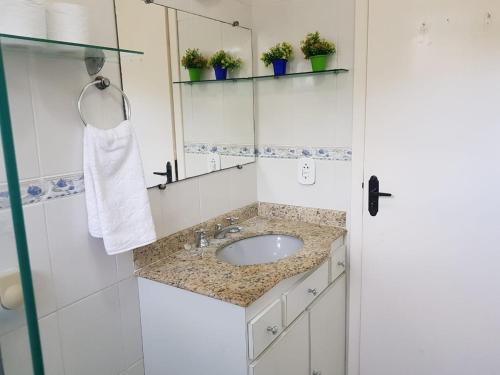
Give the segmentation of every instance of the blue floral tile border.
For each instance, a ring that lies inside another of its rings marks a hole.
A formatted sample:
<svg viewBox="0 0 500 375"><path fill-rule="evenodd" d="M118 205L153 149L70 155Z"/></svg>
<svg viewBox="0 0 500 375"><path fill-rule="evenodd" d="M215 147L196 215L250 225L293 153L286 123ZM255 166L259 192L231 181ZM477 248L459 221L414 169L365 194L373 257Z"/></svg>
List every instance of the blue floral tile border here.
<svg viewBox="0 0 500 375"><path fill-rule="evenodd" d="M32 204L57 198L83 193L84 191L84 182L83 173L53 177L22 181L20 185L23 205ZM2 184L0 187L0 209L5 209L10 207L10 199L8 189L6 184Z"/></svg>
<svg viewBox="0 0 500 375"><path fill-rule="evenodd" d="M254 145L230 144L219 144L197 143L187 143L184 147L184 152L191 154L200 154L217 153L221 155L230 156L255 157L255 150Z"/></svg>
<svg viewBox="0 0 500 375"><path fill-rule="evenodd" d="M251 157L255 156L263 158L288 159L296 159L304 157L308 157L319 160L340 161L352 161L352 151L350 148L328 147L282 146L284 145L263 145L259 146L254 149L252 145L224 145L196 143L185 144L185 153L206 154L213 152L222 155Z"/></svg>
<svg viewBox="0 0 500 375"><path fill-rule="evenodd" d="M283 159L296 159L304 157L310 157L318 160L341 161L352 161L352 151L348 148L322 147L284 146L270 145L264 145L256 148L252 145L218 145L210 144L194 143L185 145L185 153L207 154L210 152L216 152L222 155L235 156ZM21 184L22 205L32 204L57 198L83 193L84 191L84 180L83 173L77 173L75 174L22 181ZM6 184L0 184L0 209L5 209L10 207L10 202L8 189Z"/></svg>
<svg viewBox="0 0 500 375"><path fill-rule="evenodd" d="M296 159L304 157L308 157L319 160L338 161L352 161L352 150L349 148L327 147L315 147L293 146L263 145L257 148L256 153L258 157L263 158L292 159Z"/></svg>

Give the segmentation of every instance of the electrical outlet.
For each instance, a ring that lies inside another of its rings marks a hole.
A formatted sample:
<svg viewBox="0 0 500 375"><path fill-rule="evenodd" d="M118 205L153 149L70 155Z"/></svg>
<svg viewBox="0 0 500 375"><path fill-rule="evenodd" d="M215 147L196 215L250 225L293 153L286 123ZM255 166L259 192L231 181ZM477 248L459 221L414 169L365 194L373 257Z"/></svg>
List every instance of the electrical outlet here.
<svg viewBox="0 0 500 375"><path fill-rule="evenodd" d="M300 158L298 164L298 182L304 185L314 185L316 177L316 173L315 160L311 158Z"/></svg>
<svg viewBox="0 0 500 375"><path fill-rule="evenodd" d="M219 154L210 152L208 155L207 160L207 166L208 172L212 172L217 171L221 169L221 158Z"/></svg>

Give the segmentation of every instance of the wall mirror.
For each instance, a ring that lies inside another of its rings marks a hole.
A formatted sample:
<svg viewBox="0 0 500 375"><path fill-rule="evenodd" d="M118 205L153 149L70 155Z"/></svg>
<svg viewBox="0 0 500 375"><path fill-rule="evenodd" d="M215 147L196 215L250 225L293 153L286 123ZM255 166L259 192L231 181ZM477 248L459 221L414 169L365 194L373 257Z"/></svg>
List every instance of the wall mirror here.
<svg viewBox="0 0 500 375"><path fill-rule="evenodd" d="M144 58L121 62L123 87L132 102L133 117L132 121L140 144L147 184L150 187L177 181L255 162L254 89L252 79L233 79L253 77L252 31L248 28L165 7L154 3L148 4L135 0L115 0L119 45L123 48L135 48L144 51ZM189 72L182 64L182 59L187 50L198 50L207 60L218 51L224 51L241 60L240 68L228 71L226 80L217 80L214 68L208 64L202 71L198 81L192 81Z"/></svg>

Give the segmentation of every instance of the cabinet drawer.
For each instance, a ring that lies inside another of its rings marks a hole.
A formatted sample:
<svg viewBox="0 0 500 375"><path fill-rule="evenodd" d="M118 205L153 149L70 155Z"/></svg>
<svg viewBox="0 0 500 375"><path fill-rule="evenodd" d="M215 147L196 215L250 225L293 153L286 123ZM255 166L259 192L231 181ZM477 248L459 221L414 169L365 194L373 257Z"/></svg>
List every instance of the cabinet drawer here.
<svg viewBox="0 0 500 375"><path fill-rule="evenodd" d="M281 335L279 339L270 346L262 355L259 359L251 364L249 370L249 375L309 375L309 322L306 314L304 314L299 318Z"/></svg>
<svg viewBox="0 0 500 375"><path fill-rule="evenodd" d="M252 360L256 358L262 351L280 335L283 329L282 320L282 305L280 300L277 300L261 313L248 323L249 354L249 358Z"/></svg>
<svg viewBox="0 0 500 375"><path fill-rule="evenodd" d="M341 246L333 251L332 253L331 260L331 280L332 282L338 278L345 270L346 266L346 246Z"/></svg>
<svg viewBox="0 0 500 375"><path fill-rule="evenodd" d="M289 324L304 311L307 306L312 303L317 296L328 286L329 280L329 262L326 262L322 265L304 280L297 285L290 291L283 295L285 310L285 326Z"/></svg>

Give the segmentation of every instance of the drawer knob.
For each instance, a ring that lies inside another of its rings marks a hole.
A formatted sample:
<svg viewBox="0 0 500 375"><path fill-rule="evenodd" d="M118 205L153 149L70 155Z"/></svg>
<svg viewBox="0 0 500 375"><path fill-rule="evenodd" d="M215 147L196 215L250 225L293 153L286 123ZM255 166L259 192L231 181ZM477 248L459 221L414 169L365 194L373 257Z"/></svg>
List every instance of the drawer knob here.
<svg viewBox="0 0 500 375"><path fill-rule="evenodd" d="M308 293L313 294L311 295L316 296L318 293L316 288L309 288L308 291Z"/></svg>
<svg viewBox="0 0 500 375"><path fill-rule="evenodd" d="M345 268L345 262L343 261L339 261L338 260L337 265Z"/></svg>
<svg viewBox="0 0 500 375"><path fill-rule="evenodd" d="M276 335L279 331L279 327L276 325L272 326L267 327L267 332L272 333L274 335Z"/></svg>

